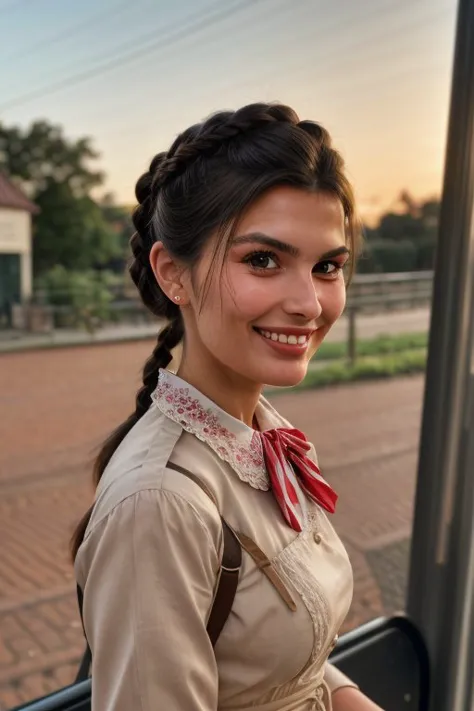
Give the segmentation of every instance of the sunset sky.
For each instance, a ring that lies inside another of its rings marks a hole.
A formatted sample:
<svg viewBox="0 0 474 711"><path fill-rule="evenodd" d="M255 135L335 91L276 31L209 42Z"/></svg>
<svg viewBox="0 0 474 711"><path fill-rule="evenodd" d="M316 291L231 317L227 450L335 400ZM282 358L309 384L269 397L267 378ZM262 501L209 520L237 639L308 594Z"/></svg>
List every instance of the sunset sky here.
<svg viewBox="0 0 474 711"><path fill-rule="evenodd" d="M318 120L332 132L336 146L343 152L364 215L368 218L393 204L404 187L420 198L440 193L455 25L456 0L191 0L81 0L0 0L0 122L25 125L41 117L62 125L70 137L90 136L101 154L100 165L107 174L106 186L120 202L133 203L134 182L155 153L167 147L177 132L215 110L236 107L254 100L278 100L293 106L302 117Z"/></svg>

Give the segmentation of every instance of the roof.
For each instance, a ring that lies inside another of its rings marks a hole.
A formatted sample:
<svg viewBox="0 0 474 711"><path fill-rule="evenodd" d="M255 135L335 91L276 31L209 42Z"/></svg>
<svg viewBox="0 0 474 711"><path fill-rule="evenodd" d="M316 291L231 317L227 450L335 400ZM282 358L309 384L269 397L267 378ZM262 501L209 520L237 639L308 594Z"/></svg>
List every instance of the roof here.
<svg viewBox="0 0 474 711"><path fill-rule="evenodd" d="M5 175L0 172L0 208L9 208L26 211L33 213L37 213L40 209L24 195L21 190L14 185Z"/></svg>

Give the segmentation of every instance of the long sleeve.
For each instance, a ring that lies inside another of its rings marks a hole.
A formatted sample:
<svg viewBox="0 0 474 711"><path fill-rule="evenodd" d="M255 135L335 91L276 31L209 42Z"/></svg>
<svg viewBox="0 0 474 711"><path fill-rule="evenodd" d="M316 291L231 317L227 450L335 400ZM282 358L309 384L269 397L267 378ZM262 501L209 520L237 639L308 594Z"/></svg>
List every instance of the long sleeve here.
<svg viewBox="0 0 474 711"><path fill-rule="evenodd" d="M82 546L78 569L85 579L84 596L84 625L92 651L92 711L155 711L160 708L175 711L216 711L218 702L218 676L214 652L206 631L206 624L213 597L219 565L218 544L220 532L217 513L214 518L204 510L204 523L202 512L177 493L160 490L146 490L129 497L116 506L106 518L95 526Z"/></svg>
<svg viewBox="0 0 474 711"><path fill-rule="evenodd" d="M325 670L324 679L332 695L338 688L349 687L359 688L355 683L332 664L328 662Z"/></svg>

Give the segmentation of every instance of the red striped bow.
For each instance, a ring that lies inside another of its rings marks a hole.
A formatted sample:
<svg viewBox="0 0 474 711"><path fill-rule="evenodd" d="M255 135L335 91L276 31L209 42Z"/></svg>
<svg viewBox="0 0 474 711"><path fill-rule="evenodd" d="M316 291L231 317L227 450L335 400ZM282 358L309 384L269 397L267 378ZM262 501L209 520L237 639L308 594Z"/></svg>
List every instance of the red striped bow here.
<svg viewBox="0 0 474 711"><path fill-rule="evenodd" d="M287 522L295 531L302 531L306 507L303 492L310 498L329 512L334 513L337 499L337 494L323 478L317 465L306 455L311 446L302 432L296 429L277 428L260 432L265 461L273 492Z"/></svg>

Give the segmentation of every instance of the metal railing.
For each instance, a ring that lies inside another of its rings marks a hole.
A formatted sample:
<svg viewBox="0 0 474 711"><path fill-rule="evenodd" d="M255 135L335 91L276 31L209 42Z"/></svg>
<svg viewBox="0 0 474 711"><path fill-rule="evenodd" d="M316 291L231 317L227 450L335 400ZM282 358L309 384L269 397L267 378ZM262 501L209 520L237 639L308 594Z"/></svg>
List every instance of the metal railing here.
<svg viewBox="0 0 474 711"><path fill-rule="evenodd" d="M398 309L412 309L427 306L431 303L433 284L433 271L421 271L419 272L393 273L372 275L357 275L349 287L347 304L345 313L348 321L347 342L347 354L349 362L354 366L357 356L357 315L361 313L378 313Z"/></svg>
<svg viewBox="0 0 474 711"><path fill-rule="evenodd" d="M420 271L418 272L409 272L363 275L356 275L348 289L348 308L367 311L375 308L378 312L395 308L413 308L430 303L432 294L433 276L433 271Z"/></svg>

